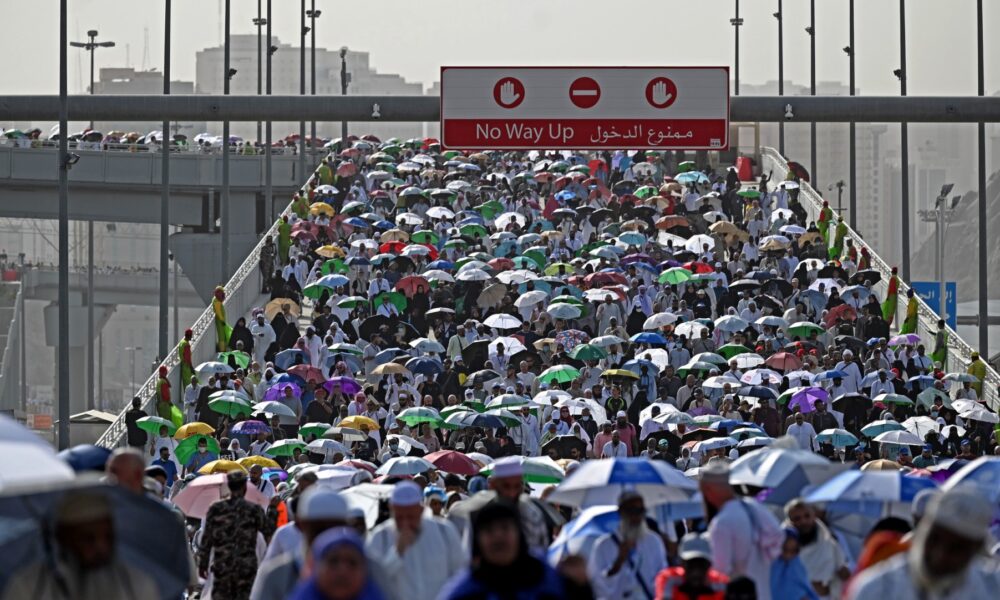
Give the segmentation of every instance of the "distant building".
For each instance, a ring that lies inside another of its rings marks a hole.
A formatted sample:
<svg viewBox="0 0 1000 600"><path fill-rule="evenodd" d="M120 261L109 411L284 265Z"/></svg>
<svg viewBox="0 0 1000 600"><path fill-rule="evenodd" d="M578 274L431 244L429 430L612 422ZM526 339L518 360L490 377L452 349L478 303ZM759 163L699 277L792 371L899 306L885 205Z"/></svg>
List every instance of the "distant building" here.
<svg viewBox="0 0 1000 600"><path fill-rule="evenodd" d="M137 71L132 68L100 68L99 78L94 84L94 93L100 95L161 95L163 91L163 74L157 70ZM162 128L162 123L150 122L103 121L95 122L95 129L105 132L119 130L127 132L134 131L144 134ZM171 81L170 86L171 94L188 95L195 93L194 83L185 81ZM201 123L183 123L176 126L174 132L192 136L204 130L205 124Z"/></svg>
<svg viewBox="0 0 1000 600"><path fill-rule="evenodd" d="M345 54L349 78L348 95L423 95L423 84L408 82L400 75L380 73L371 67L369 53L350 50ZM230 81L230 93L236 95L256 95L258 88L257 67L259 58L266 64L266 56L258 56L258 43L256 34L230 36L230 67L238 72ZM271 41L278 49L272 56L272 94L277 95L296 95L300 93L300 48L282 43L275 37ZM217 46L198 51L196 57L196 92L203 94L223 94L223 75L224 47ZM341 96L341 61L339 49L316 48L316 95ZM397 137L404 139L422 136L423 126L419 123L368 123L349 123L349 132L360 134L371 133L382 138ZM325 137L340 137L340 124L332 114L330 122L317 123L317 135ZM273 127L274 139L280 139L299 131L299 124L295 123L275 123ZM256 137L256 123L233 123L233 133L250 139ZM311 80L310 49L306 50L306 94L311 94ZM260 75L266 82L266 70Z"/></svg>

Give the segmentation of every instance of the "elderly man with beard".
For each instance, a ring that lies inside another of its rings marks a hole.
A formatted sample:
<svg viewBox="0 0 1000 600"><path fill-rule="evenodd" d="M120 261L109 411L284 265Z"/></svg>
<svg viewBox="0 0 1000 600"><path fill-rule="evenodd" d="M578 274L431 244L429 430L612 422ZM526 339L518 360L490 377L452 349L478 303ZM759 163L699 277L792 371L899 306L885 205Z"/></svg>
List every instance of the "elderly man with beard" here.
<svg viewBox="0 0 1000 600"><path fill-rule="evenodd" d="M982 556L994 510L988 500L975 489L960 486L942 493L931 500L926 514L917 525L910 549L862 572L852 584L846 597L851 600L929 600L996 598L1000 573L996 562Z"/></svg>
<svg viewBox="0 0 1000 600"><path fill-rule="evenodd" d="M636 600L653 600L656 575L667 566L666 552L661 537L648 529L645 520L646 510L642 496L636 491L625 491L619 496L618 507L620 522L618 530L600 537L594 545L588 565L588 570L595 597L599 600L617 600L625 598Z"/></svg>
<svg viewBox="0 0 1000 600"><path fill-rule="evenodd" d="M850 573L845 556L839 544L822 521L818 520L815 508L801 499L793 499L786 504L784 510L786 518L785 527L793 527L797 532L800 545L799 557L805 568L813 588L820 599L833 598L840 598L842 582L849 578Z"/></svg>

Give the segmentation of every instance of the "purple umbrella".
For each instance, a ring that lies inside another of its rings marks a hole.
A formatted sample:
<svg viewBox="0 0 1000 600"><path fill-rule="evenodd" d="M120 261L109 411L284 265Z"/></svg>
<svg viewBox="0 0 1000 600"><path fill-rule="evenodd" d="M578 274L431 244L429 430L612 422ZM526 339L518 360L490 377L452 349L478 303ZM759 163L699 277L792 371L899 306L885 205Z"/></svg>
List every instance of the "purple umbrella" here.
<svg viewBox="0 0 1000 600"><path fill-rule="evenodd" d="M797 405L803 413L814 412L816 401L823 401L825 402L829 400L829 394L825 389L816 387L809 387L794 394L789 403L789 410L793 410Z"/></svg>
<svg viewBox="0 0 1000 600"><path fill-rule="evenodd" d="M291 388L293 397L301 397L302 389L297 385L293 383L280 383L268 389L265 394L264 401L281 401L285 395L284 389Z"/></svg>
<svg viewBox="0 0 1000 600"><path fill-rule="evenodd" d="M568 352L578 345L586 342L589 340L589 336L584 332L577 330L567 330L557 333L555 339L557 344L562 344L566 352Z"/></svg>
<svg viewBox="0 0 1000 600"><path fill-rule="evenodd" d="M327 392L332 394L334 387L339 385L342 392L346 395L352 395L360 392L362 388L358 382L351 377L337 376L326 381L323 385Z"/></svg>
<svg viewBox="0 0 1000 600"><path fill-rule="evenodd" d="M256 435L261 433L270 434L271 432L270 428L265 424L256 420L248 420L237 423L233 426L231 430L234 434Z"/></svg>
<svg viewBox="0 0 1000 600"><path fill-rule="evenodd" d="M634 254L631 254L621 259L620 264L627 265L638 262L644 262L652 265L656 264L654 260L647 254L643 253L638 253Z"/></svg>

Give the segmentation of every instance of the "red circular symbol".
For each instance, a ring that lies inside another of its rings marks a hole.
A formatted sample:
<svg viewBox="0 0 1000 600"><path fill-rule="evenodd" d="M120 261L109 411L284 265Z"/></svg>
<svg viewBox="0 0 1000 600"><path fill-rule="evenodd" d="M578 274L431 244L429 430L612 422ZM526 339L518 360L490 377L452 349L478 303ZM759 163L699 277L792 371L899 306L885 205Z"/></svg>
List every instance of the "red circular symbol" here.
<svg viewBox="0 0 1000 600"><path fill-rule="evenodd" d="M599 102L601 94L600 86L596 81L588 77L582 77L575 80L571 85L569 89L569 96L574 105L580 108L587 109L591 108Z"/></svg>
<svg viewBox="0 0 1000 600"><path fill-rule="evenodd" d="M675 83L671 80L665 77L656 77L649 81L645 90L645 96L650 105L659 109L667 108L674 103L677 97L677 89Z"/></svg>
<svg viewBox="0 0 1000 600"><path fill-rule="evenodd" d="M493 89L493 95L494 99L499 106L508 109L513 109L522 103L525 96L525 92L523 84L518 79L511 77L504 77L496 82Z"/></svg>

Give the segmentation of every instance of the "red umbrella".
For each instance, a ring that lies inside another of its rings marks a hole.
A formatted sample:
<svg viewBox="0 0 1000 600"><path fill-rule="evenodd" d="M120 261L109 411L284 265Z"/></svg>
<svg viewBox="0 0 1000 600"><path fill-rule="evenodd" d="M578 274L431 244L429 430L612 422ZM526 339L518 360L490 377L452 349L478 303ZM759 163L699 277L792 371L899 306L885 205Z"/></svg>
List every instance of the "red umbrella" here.
<svg viewBox="0 0 1000 600"><path fill-rule="evenodd" d="M357 168L355 164L351 162L344 162L337 167L337 175L347 177L354 176L357 172Z"/></svg>
<svg viewBox="0 0 1000 600"><path fill-rule="evenodd" d="M828 328L833 326L836 322L838 318L840 319L852 321L857 318L857 314L854 308L847 304L841 304L829 310L829 311L825 319L825 326Z"/></svg>
<svg viewBox="0 0 1000 600"><path fill-rule="evenodd" d="M373 475L377 469L375 465L366 461L358 459L346 460L347 459L335 464L338 466L347 466L368 471Z"/></svg>
<svg viewBox="0 0 1000 600"><path fill-rule="evenodd" d="M342 151L338 154L343 158L352 158L360 155L360 151L356 148L348 148Z"/></svg>
<svg viewBox="0 0 1000 600"><path fill-rule="evenodd" d="M301 240L305 239L310 241L316 238L315 234L310 231L304 230L300 230L292 233L291 235L292 239Z"/></svg>
<svg viewBox="0 0 1000 600"><path fill-rule="evenodd" d="M291 230L294 234L294 232L302 231L310 233L315 235L319 232L319 227L316 223L309 221L300 220L293 225Z"/></svg>
<svg viewBox="0 0 1000 600"><path fill-rule="evenodd" d="M703 274L710 273L714 272L714 268L706 263L698 261L694 261L683 264L682 266L693 273L698 274Z"/></svg>
<svg viewBox="0 0 1000 600"><path fill-rule="evenodd" d="M793 371L801 368L802 362L795 354L787 352L778 352L767 359L765 363L768 367L785 372Z"/></svg>
<svg viewBox="0 0 1000 600"><path fill-rule="evenodd" d="M311 365L299 364L288 369L287 372L297 376L306 381L313 381L317 383L325 382L326 378L320 369Z"/></svg>
<svg viewBox="0 0 1000 600"><path fill-rule="evenodd" d="M459 475L472 476L479 473L480 467L470 458L464 454L453 450L442 450L424 456L425 459L434 464L437 469L445 472Z"/></svg>
<svg viewBox="0 0 1000 600"><path fill-rule="evenodd" d="M598 272L585 277L583 281L590 287L600 287L620 284L627 285L626 278L621 273L605 272Z"/></svg>
<svg viewBox="0 0 1000 600"><path fill-rule="evenodd" d="M787 163L790 170L801 180L806 182L810 182L810 176L807 170L799 162L790 161Z"/></svg>
<svg viewBox="0 0 1000 600"><path fill-rule="evenodd" d="M430 285L427 279L421 276L408 276L399 280L396 285L395 289L403 292L406 296L411 297L417 292L418 286L422 286L425 293L430 289Z"/></svg>
<svg viewBox="0 0 1000 600"><path fill-rule="evenodd" d="M400 254L407 244L399 241L392 241L381 244L379 248L380 253Z"/></svg>
<svg viewBox="0 0 1000 600"><path fill-rule="evenodd" d="M509 270L514 268L514 264L512 259L506 258L497 258L490 260L487 264L497 271Z"/></svg>

